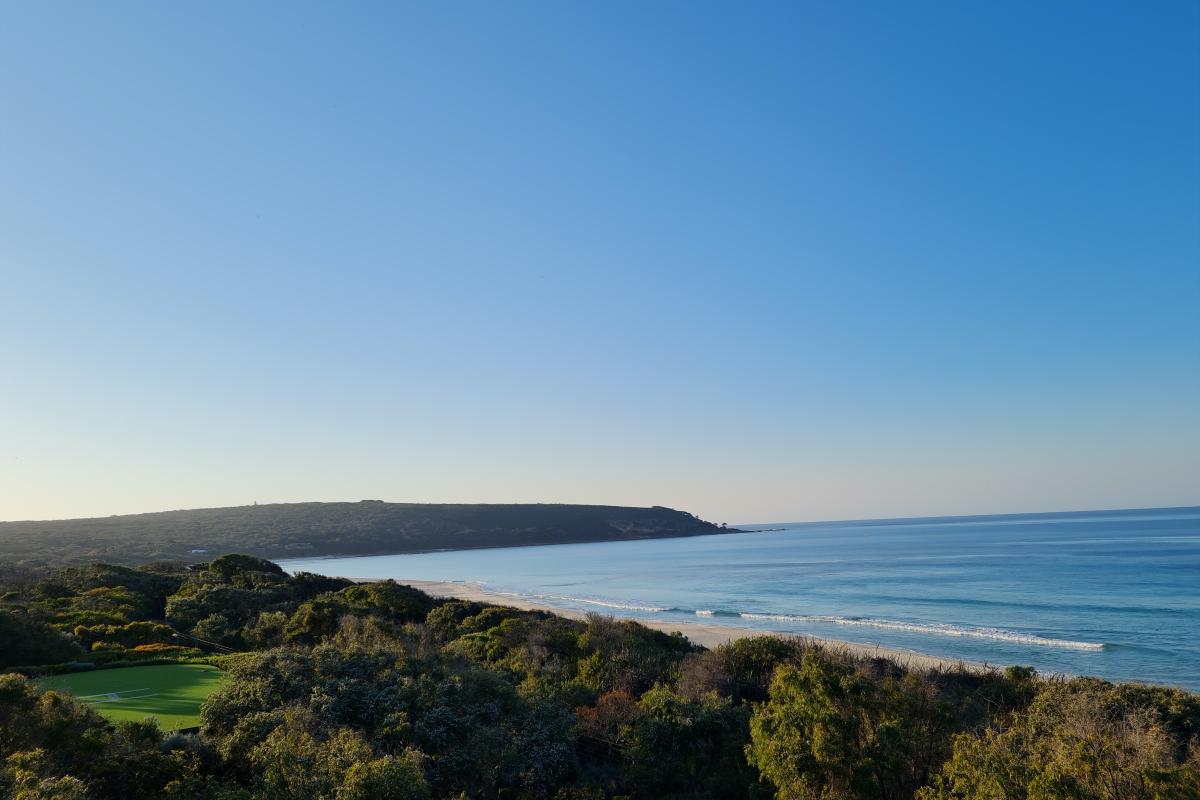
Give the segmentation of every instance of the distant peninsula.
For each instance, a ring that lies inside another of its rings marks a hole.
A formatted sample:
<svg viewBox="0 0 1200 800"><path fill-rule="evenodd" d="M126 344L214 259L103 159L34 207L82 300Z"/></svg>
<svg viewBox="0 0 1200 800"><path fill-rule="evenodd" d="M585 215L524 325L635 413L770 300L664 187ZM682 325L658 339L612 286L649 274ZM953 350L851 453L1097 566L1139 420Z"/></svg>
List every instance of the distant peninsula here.
<svg viewBox="0 0 1200 800"><path fill-rule="evenodd" d="M215 554L234 551L270 558L368 555L424 552L445 549L464 549L681 537L742 531L705 521L687 512L659 506L649 508L594 505L536 504L415 504L366 500L358 502L316 502L183 510L71 520L0 522L0 562L33 566L102 561L125 564L165 561L200 562Z"/></svg>

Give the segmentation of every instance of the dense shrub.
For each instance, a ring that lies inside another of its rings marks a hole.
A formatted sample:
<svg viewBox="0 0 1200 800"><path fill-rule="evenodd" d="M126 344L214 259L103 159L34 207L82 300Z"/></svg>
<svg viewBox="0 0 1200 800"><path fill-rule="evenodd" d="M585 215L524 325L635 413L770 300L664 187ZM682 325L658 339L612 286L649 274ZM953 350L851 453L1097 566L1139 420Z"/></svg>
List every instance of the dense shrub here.
<svg viewBox="0 0 1200 800"><path fill-rule="evenodd" d="M67 636L46 623L32 618L22 613L15 613L0 609L0 656L0 668L18 666L65 662L80 656L82 651L78 644Z"/></svg>
<svg viewBox="0 0 1200 800"><path fill-rule="evenodd" d="M395 582L356 584L310 575L291 576L253 556L224 556L193 570L163 564L150 571L99 566L17 576L17 583L1 587L0 656L41 662L31 673L184 661L218 645L245 651L204 657L227 671L230 679L203 704L200 734L164 736L152 723L110 723L76 701L15 675L0 675L0 795L6 798L232 800L318 799L481 800L769 800L1200 800L1200 697L1182 691L1093 680L1046 681L1028 669L911 671L887 660L854 658L808 641L765 636L742 639L706 652L678 636L597 615L580 620L471 602L438 600Z"/></svg>
<svg viewBox="0 0 1200 800"><path fill-rule="evenodd" d="M920 800L988 800L994 797L1060 798L1064 800L1183 800L1200 798L1200 744L1194 732L1200 698L1182 692L1146 687L1120 687L1089 678L1045 685L1028 708L1015 714L1005 727L991 727L979 734L964 733L955 737L952 757L942 768L932 786L919 792Z"/></svg>

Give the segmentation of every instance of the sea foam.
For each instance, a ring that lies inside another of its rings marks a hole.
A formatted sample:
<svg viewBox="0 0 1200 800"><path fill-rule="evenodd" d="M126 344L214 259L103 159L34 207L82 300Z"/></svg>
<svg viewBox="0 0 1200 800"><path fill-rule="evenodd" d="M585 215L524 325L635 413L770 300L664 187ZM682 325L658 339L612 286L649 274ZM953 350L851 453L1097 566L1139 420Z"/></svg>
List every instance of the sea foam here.
<svg viewBox="0 0 1200 800"><path fill-rule="evenodd" d="M991 640L1024 645L1090 651L1102 651L1106 646L1102 643L1053 638L990 627L975 627L941 623L927 623L907 622L874 618L825 615L772 614L701 609L692 611L695 616L706 617L722 616L740 618L753 621L770 621L800 623L820 623L930 635ZM659 606L637 601L626 601L561 595L497 592L510 596L538 600L547 600L577 603L618 610L651 613L681 611L686 613L687 609Z"/></svg>
<svg viewBox="0 0 1200 800"><path fill-rule="evenodd" d="M554 595L533 595L534 599L540 599L566 601L622 610L656 613L674 610L672 608L640 604L632 602L622 602L579 597Z"/></svg>
<svg viewBox="0 0 1200 800"><path fill-rule="evenodd" d="M1026 645L1097 651L1104 649L1104 643L1058 639L988 627L971 627L940 623L915 623L878 619L815 615L800 615L740 613L739 617L750 620L810 623L814 622L908 632L921 634L986 639Z"/></svg>

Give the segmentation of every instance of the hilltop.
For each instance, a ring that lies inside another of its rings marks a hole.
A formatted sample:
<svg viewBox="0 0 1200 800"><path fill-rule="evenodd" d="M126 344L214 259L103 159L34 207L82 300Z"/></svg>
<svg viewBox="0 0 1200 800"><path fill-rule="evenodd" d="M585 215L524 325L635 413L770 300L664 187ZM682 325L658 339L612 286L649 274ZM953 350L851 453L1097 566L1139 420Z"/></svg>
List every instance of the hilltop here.
<svg viewBox="0 0 1200 800"><path fill-rule="evenodd" d="M419 504L366 500L359 502L320 502L183 510L72 520L0 522L0 561L29 565L95 561L130 564L161 560L204 561L209 553L236 551L270 558L424 552L434 550L665 538L738 531L702 520L689 513L659 506L649 508L589 505L533 504Z"/></svg>

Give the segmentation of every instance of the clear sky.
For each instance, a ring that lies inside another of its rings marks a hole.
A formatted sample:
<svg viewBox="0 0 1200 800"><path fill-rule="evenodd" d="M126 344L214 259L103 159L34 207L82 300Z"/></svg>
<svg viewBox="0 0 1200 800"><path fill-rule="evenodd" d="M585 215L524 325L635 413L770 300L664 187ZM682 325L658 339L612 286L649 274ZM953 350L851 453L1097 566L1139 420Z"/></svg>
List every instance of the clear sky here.
<svg viewBox="0 0 1200 800"><path fill-rule="evenodd" d="M48 518L277 501L332 500L584 502L673 506L727 522L1200 504L1200 2L987 2L523 3L6 3L0 11L0 519Z"/></svg>

